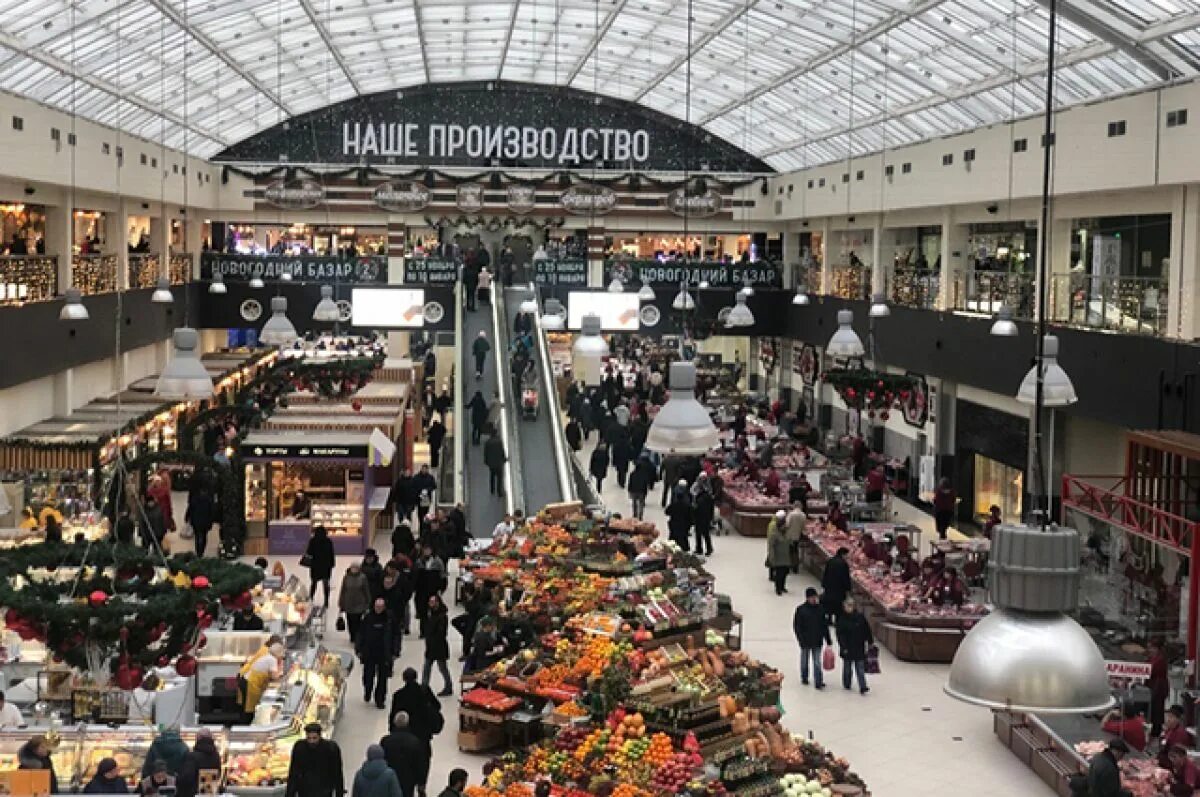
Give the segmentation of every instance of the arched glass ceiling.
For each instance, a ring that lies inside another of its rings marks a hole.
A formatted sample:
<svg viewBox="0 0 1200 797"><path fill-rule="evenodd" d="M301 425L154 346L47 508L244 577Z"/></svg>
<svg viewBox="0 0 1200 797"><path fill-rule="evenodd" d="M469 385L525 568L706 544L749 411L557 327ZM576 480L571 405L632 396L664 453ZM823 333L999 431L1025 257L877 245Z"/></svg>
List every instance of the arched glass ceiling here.
<svg viewBox="0 0 1200 797"><path fill-rule="evenodd" d="M493 79L569 85L630 100L684 118L687 0L91 0L0 0L0 88L174 147L205 157L293 115L362 94L432 82ZM1048 0L694 0L692 120L784 171L952 133L1035 112L1040 106ZM1198 74L1200 63L1200 0L1060 0L1058 103L1066 106Z"/></svg>

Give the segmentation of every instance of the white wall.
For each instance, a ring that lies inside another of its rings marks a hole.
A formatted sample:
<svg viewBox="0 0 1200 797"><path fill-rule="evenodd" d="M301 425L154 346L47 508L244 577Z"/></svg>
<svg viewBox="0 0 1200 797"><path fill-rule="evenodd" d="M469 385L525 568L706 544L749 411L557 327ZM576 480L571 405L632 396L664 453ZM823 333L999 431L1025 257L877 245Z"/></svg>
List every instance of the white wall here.
<svg viewBox="0 0 1200 797"><path fill-rule="evenodd" d="M7 435L38 422L51 414L53 406L54 377L46 377L0 391L0 436Z"/></svg>
<svg viewBox="0 0 1200 797"><path fill-rule="evenodd" d="M1124 474L1126 462L1126 438L1124 429L1085 418L1074 416L1065 416L1066 434L1063 449L1063 471L1079 475L1091 475L1114 476Z"/></svg>

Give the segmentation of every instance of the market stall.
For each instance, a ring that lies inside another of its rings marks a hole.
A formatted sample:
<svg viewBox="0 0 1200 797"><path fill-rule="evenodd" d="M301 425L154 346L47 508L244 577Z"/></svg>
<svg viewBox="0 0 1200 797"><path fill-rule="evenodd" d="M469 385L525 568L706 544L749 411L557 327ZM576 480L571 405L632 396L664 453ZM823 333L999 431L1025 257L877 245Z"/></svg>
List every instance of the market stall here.
<svg viewBox="0 0 1200 797"><path fill-rule="evenodd" d="M372 513L380 511L379 502L374 500L373 449L369 432L353 432L256 430L242 440L240 449L244 467L247 530L250 538L267 538L267 553L303 555L314 526L325 526L337 553L361 554L369 545L369 531L375 525Z"/></svg>

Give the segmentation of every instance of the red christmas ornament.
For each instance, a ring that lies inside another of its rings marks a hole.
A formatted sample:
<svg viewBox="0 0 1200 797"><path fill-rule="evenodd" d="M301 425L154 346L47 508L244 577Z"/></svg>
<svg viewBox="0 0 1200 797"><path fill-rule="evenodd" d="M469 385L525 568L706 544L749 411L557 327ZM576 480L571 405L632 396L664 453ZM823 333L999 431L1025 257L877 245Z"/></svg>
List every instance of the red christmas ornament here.
<svg viewBox="0 0 1200 797"><path fill-rule="evenodd" d="M357 413L357 412L361 412L363 406L361 400L356 399L351 402L351 406L353 410Z"/></svg>
<svg viewBox="0 0 1200 797"><path fill-rule="evenodd" d="M185 653L189 652L192 648L192 643L184 641L181 645L181 651Z"/></svg>
<svg viewBox="0 0 1200 797"><path fill-rule="evenodd" d="M210 581L205 575L196 575L191 582L191 586L195 589L207 589L210 585Z"/></svg>
<svg viewBox="0 0 1200 797"><path fill-rule="evenodd" d="M899 393L901 402L907 402L911 394L909 390L903 390Z"/></svg>
<svg viewBox="0 0 1200 797"><path fill-rule="evenodd" d="M197 669L197 659L189 654L181 655L176 661L175 666L176 671L183 677L189 677L195 674Z"/></svg>
<svg viewBox="0 0 1200 797"><path fill-rule="evenodd" d="M148 638L150 642L156 642L162 637L163 633L157 626L151 629L149 633Z"/></svg>
<svg viewBox="0 0 1200 797"><path fill-rule="evenodd" d="M877 388L882 389L884 388L884 382L880 379L877 383Z"/></svg>
<svg viewBox="0 0 1200 797"><path fill-rule="evenodd" d="M874 391L867 391L866 397L868 401L874 401L876 395Z"/></svg>
<svg viewBox="0 0 1200 797"><path fill-rule="evenodd" d="M95 590L90 594L89 599L90 604L94 607L98 607L105 604L109 597L107 593L101 590Z"/></svg>
<svg viewBox="0 0 1200 797"><path fill-rule="evenodd" d="M890 414L886 409L880 413L880 418L885 421L889 420Z"/></svg>
<svg viewBox="0 0 1200 797"><path fill-rule="evenodd" d="M198 639L196 647L198 651L204 649L207 644L207 638L205 634L201 634Z"/></svg>
<svg viewBox="0 0 1200 797"><path fill-rule="evenodd" d="M845 393L846 397L852 400L856 397L857 391L852 387L846 389Z"/></svg>
<svg viewBox="0 0 1200 797"><path fill-rule="evenodd" d="M123 664L118 667L114 677L114 683L121 689L127 691L133 690L141 683L141 679L137 677L137 670L128 666L127 664Z"/></svg>
<svg viewBox="0 0 1200 797"><path fill-rule="evenodd" d="M164 667L168 666L170 661L168 656L164 655L159 656L157 660L157 667Z"/></svg>
<svg viewBox="0 0 1200 797"><path fill-rule="evenodd" d="M199 619L198 625L202 629L206 629L211 626L213 619L210 615L205 615Z"/></svg>
<svg viewBox="0 0 1200 797"><path fill-rule="evenodd" d="M33 628L22 626L18 633L20 638L25 641L30 641L35 639L38 637L38 633Z"/></svg>

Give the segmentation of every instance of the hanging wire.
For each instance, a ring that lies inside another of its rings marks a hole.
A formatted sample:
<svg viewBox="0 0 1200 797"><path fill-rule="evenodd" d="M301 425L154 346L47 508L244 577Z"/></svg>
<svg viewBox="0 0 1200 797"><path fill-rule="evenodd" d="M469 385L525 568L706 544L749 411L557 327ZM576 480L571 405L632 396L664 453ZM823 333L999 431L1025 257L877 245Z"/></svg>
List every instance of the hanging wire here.
<svg viewBox="0 0 1200 797"><path fill-rule="evenodd" d="M1017 93L1020 76L1018 68L1017 31L1017 20L1019 12L1018 0L1014 0L1010 20L1010 38L1011 76L1009 106L1009 133L1007 189L1007 200L1005 214L1007 220L1012 221L1012 207L1015 172L1015 158L1014 148L1016 136L1017 105Z"/></svg>
<svg viewBox="0 0 1200 797"><path fill-rule="evenodd" d="M857 16L858 4L857 0L852 0L851 7L851 27L848 53L849 65L849 83L848 106L846 172L847 176L852 169L853 161L854 124L855 106L856 51L857 45ZM848 216L851 208L852 181L846 181L846 211Z"/></svg>
<svg viewBox="0 0 1200 797"><path fill-rule="evenodd" d="M687 132L684 163L683 196L684 203L683 226L684 258L685 265L691 261L691 253L689 227L690 217L690 202L687 202L691 183L690 174L694 137L691 127L692 69L693 45L693 0L687 0L685 78L685 128Z"/></svg>

